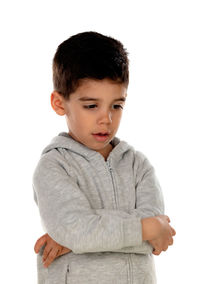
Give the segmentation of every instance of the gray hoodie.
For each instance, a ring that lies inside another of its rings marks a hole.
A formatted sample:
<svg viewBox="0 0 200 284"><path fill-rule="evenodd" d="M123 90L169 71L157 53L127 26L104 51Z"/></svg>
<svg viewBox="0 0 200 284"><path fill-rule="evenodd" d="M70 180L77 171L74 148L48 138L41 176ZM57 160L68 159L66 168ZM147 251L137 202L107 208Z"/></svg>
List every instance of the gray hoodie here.
<svg viewBox="0 0 200 284"><path fill-rule="evenodd" d="M43 246L37 256L38 284L106 284L110 283L117 284L155 284L156 280L152 248L148 242L142 241L142 233L141 218L164 214L164 206L162 192L153 167L142 153L136 150L126 142L116 137L112 140L113 149L110 153L106 161L101 154L76 141L67 133L63 132L56 136L44 150L33 174L33 182L34 198L39 209L42 225L45 231L60 245L70 248L71 252L55 259L47 269L43 267L42 260Z"/></svg>

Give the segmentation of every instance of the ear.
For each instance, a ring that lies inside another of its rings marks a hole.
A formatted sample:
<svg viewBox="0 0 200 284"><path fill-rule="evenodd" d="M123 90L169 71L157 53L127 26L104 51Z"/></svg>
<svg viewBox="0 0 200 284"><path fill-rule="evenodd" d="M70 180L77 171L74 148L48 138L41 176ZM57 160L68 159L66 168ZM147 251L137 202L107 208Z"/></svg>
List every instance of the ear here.
<svg viewBox="0 0 200 284"><path fill-rule="evenodd" d="M66 114L64 106L64 97L59 94L58 92L54 91L53 93L52 91L51 98L51 105L54 111L59 115L61 115L61 116Z"/></svg>

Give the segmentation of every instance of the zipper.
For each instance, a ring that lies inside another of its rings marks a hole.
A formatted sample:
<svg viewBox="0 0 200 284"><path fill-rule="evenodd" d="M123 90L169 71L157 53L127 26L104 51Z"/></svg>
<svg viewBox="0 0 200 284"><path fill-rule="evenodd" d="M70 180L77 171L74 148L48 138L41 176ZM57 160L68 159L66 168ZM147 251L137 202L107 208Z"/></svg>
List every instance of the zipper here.
<svg viewBox="0 0 200 284"><path fill-rule="evenodd" d="M112 170L113 172L111 165L110 166L110 162L108 159L106 162L110 173L113 186L114 194L116 209L118 208L117 195L116 188L115 187L113 175Z"/></svg>
<svg viewBox="0 0 200 284"><path fill-rule="evenodd" d="M119 208L117 198L117 193L114 181L113 172L113 168L112 170L111 164L109 160L107 160L106 163L108 167L111 177L114 191L115 203L115 209ZM131 260L131 255L128 255L127 260L128 258L128 283L133 283L133 276L132 276L133 274L132 267L131 267L133 264Z"/></svg>
<svg viewBox="0 0 200 284"><path fill-rule="evenodd" d="M134 264L133 265L132 256L131 254L128 255L129 269L129 280L130 282L128 283L134 283L133 272L133 268L132 268Z"/></svg>

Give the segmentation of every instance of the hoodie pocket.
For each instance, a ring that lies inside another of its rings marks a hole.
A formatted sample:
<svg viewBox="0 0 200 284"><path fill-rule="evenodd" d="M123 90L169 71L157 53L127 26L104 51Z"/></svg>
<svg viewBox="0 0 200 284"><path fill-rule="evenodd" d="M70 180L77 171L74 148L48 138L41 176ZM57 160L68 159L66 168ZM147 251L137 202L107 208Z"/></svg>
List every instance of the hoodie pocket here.
<svg viewBox="0 0 200 284"><path fill-rule="evenodd" d="M125 254L120 253L114 253L106 252L104 253L90 253L82 255L74 255L74 258L70 260L68 267L67 265L66 280L65 284L105 284L109 283L118 284L128 284L128 269L127 258Z"/></svg>

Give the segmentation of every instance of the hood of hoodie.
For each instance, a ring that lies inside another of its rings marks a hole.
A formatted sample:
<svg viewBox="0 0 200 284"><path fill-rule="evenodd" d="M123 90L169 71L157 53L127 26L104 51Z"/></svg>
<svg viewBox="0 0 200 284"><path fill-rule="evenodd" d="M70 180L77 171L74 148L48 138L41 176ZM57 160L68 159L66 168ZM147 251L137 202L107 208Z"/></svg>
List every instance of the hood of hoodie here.
<svg viewBox="0 0 200 284"><path fill-rule="evenodd" d="M62 132L57 136L55 136L47 146L43 149L42 154L44 154L52 150L53 149L59 148L63 148L73 152L89 160L95 156L100 154L96 151L89 148L83 144L75 140L66 132ZM126 152L132 149L133 149L127 142L123 141L121 141L118 137L114 137L110 143L113 145L113 148L109 155L110 156L114 157L116 159L120 160L124 154Z"/></svg>

